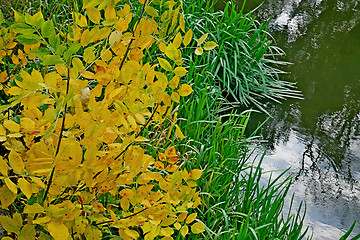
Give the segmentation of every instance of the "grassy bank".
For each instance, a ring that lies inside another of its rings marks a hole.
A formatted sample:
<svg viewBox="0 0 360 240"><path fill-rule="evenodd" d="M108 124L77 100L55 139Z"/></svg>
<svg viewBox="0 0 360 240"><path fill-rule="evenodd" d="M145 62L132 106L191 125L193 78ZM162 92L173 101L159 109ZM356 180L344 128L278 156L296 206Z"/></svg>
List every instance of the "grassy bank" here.
<svg viewBox="0 0 360 240"><path fill-rule="evenodd" d="M285 173L275 179L271 179L265 186L260 184L262 174L261 159L255 165L251 143L256 140L255 134L247 137L245 131L251 112L250 110L239 112L236 107L240 105L245 108L251 103L260 108L265 101L272 100L278 101L290 97L299 97L292 84L280 80L277 65L283 64L273 56L282 53L280 49L270 43L271 37L266 31L266 24L259 24L249 15L244 15L228 4L224 12L217 12L209 5L203 6L203 2L189 1L184 2L185 19L188 28L192 28L197 39L205 33L209 33L210 38L219 44L219 48L200 57L194 55L194 51L183 52L183 60L189 72L183 81L192 85L194 92L187 98L182 100L177 107L179 124L186 138L180 141L174 138L171 142L177 142L177 147L183 156L182 168L190 169L199 168L204 170L203 175L198 181L203 204L196 209L199 220L205 224L206 231L200 235L189 235L187 239L302 239L306 231L303 227L303 218L300 207L295 215L283 215L283 208L288 189L291 183L291 178L280 179ZM3 12L6 18L11 18L12 14L7 6L11 5L21 11L28 11L32 14L41 9L43 13L58 23L63 23L68 17L76 1L30 1L24 5L22 1L8 1ZM183 239L182 235L178 234L175 239ZM158 150L154 145L148 148Z"/></svg>

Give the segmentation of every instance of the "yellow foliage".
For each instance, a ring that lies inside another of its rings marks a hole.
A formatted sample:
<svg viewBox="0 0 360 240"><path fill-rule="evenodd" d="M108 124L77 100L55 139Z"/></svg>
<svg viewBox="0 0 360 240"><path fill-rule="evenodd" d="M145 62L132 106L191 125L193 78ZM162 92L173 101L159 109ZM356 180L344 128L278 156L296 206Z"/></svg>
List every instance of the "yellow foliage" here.
<svg viewBox="0 0 360 240"><path fill-rule="evenodd" d="M181 168L181 155L176 150L173 143L157 156L152 156L145 144L157 144L145 133L155 131L155 136L162 134L169 140L174 126L177 138L186 138L176 123L176 114L172 116L175 102L192 93L192 87L186 83L179 86L180 80L188 72L182 65L181 47L190 45L193 35L191 29L186 32L181 3L171 0L161 7L155 2L139 0L146 11L140 11L118 1L84 0L82 10L72 13L73 21L69 21L68 32L57 31L52 20L45 20L41 12L34 15L15 13L15 22L8 27L0 26L0 60L8 56L11 61L8 69L0 73L0 89L8 98L8 104L0 107L3 115L0 119L0 140L8 152L0 158L0 198L1 208L7 210L12 203L16 204L19 212L6 216L0 216L0 222L6 232L20 239L44 238L65 239L100 239L109 233L109 228L117 230L122 239L153 239L157 238L172 239L176 234L187 235L190 227L193 234L204 232L204 226L196 220L196 213L188 214L189 210L198 206L201 202L196 182L201 176L201 170L193 169L189 173ZM201 46L207 38L207 33L197 41L196 55L217 46L215 42L208 42ZM171 124L167 133L160 132L161 126ZM157 58L148 55L156 51Z"/></svg>

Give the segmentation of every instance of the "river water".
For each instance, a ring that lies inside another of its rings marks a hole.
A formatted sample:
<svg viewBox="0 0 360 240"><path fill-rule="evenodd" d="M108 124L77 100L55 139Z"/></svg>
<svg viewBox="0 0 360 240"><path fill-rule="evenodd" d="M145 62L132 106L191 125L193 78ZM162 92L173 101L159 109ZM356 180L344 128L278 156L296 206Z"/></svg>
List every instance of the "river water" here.
<svg viewBox="0 0 360 240"><path fill-rule="evenodd" d="M305 200L307 205L305 224L309 226L314 239L339 239L355 220L359 221L352 235L360 234L360 0L265 0L256 13L260 21L270 20L269 28L277 43L287 54L285 60L294 63L284 69L290 73L281 77L289 81L295 82L304 95L304 100L288 100L280 104L269 104L267 111L274 113L261 132L267 142L264 146L268 150L263 163L264 170L278 170L292 167L292 173L297 176L291 190L295 195L295 202ZM255 125L267 118L264 114L254 114L250 123ZM247 10L255 7L263 1L248 0Z"/></svg>

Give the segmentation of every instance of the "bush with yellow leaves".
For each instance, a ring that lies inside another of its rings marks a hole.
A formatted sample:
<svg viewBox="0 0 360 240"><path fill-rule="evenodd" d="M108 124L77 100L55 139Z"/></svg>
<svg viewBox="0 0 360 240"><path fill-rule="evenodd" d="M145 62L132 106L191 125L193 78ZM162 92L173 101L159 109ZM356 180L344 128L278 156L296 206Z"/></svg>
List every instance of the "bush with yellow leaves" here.
<svg viewBox="0 0 360 240"><path fill-rule="evenodd" d="M0 91L6 96L0 110L0 141L6 151L0 158L0 201L3 214L0 218L0 222L7 235L2 239L99 239L103 238L140 239L171 239L180 234L185 237L189 232L198 234L204 231L204 225L196 219L195 208L201 203L196 181L201 175L201 170L195 168L189 172L180 167L181 156L173 146L168 146L165 151L159 151L155 157L147 152L145 143L151 141L145 130L150 128L154 131L167 121L171 125L169 136L174 128L178 138L185 138L176 122L174 103L193 92L190 85L178 83L187 72L183 65L181 49L190 46L192 41L192 30L186 31L181 2L156 0L150 5L147 0L134 1L131 6L120 0L84 0L80 10L72 12L72 22L58 26L53 20L45 20L41 12L31 15L14 12L15 21L11 23L2 20L0 30L0 60L3 66L0 72ZM214 42L206 42L206 34L195 44L194 51L198 55L217 46Z"/></svg>

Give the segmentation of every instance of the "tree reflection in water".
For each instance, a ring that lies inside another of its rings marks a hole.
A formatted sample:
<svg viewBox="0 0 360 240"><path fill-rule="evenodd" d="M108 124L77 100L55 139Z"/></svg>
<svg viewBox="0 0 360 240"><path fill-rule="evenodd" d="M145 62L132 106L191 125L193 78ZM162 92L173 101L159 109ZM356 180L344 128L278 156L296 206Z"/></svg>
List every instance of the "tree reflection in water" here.
<svg viewBox="0 0 360 240"><path fill-rule="evenodd" d="M350 227L353 220L360 220L360 80L360 0L266 0L256 15L265 22L271 16L275 17L269 22L279 46L283 48L287 54L285 60L295 63L285 69L290 73L283 77L287 80L298 82L298 86L304 95L305 100L289 100L280 105L269 104L268 112L273 112L273 116L268 122L263 130L264 137L267 141L266 147L269 153L264 162L265 170L276 170L291 167L296 178L293 188L298 196L298 200L305 199L308 205L308 224L313 225L316 230L314 239L335 239L346 229ZM253 115L251 124L257 124L266 118L266 116ZM353 233L360 233L359 223Z"/></svg>

